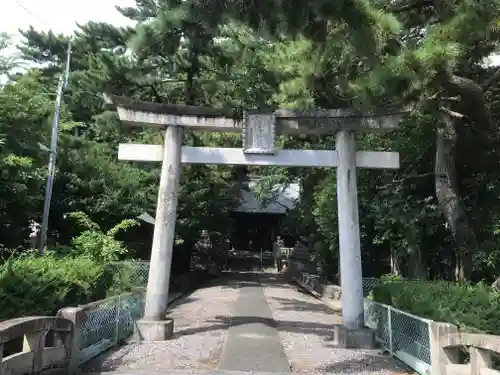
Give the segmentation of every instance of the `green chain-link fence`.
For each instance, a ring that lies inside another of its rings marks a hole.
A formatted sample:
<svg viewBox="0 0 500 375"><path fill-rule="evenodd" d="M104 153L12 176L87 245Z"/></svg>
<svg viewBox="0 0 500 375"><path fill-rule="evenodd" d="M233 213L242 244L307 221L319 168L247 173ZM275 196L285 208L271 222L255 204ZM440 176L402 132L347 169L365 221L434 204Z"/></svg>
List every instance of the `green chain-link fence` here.
<svg viewBox="0 0 500 375"><path fill-rule="evenodd" d="M429 320L410 314L390 306L366 299L370 294L373 289L382 280L375 278L363 278L364 314L366 326L374 330L377 341L388 351L411 366L414 364L407 361L409 355L421 361L425 365L430 366L431 361ZM289 276L301 285L307 285L310 289L319 291L322 290L320 278L317 274L308 272L308 268L299 261L294 261L289 264Z"/></svg>
<svg viewBox="0 0 500 375"><path fill-rule="evenodd" d="M401 357L400 352L409 354L430 366L431 362L430 333L429 320L410 314L390 306L369 300L365 300L365 325L374 330L377 340L394 356Z"/></svg>
<svg viewBox="0 0 500 375"><path fill-rule="evenodd" d="M84 305L78 306L81 310L79 346L79 362L82 363L98 355L129 337L134 331L135 322L143 317L145 304L145 290L147 285L149 272L149 262L119 262L109 265L113 274L113 281L111 293L126 290L132 290L131 292L118 294L109 298ZM190 275L182 275L176 279L171 281L171 286L177 281L187 285L195 284L200 276ZM174 291L172 287L169 293L169 301L173 301L182 295L183 291Z"/></svg>
<svg viewBox="0 0 500 375"><path fill-rule="evenodd" d="M128 337L133 333L135 320L136 321L142 317L144 309L144 291L139 291L125 294L81 306L83 313L80 336L80 362L84 362L107 349L117 344Z"/></svg>
<svg viewBox="0 0 500 375"><path fill-rule="evenodd" d="M130 336L133 332L135 322L143 316L145 299L145 288L147 284L149 272L149 262L140 261L115 262L109 265L113 277L112 284L109 288L108 293L118 295L102 300L80 306L83 310L80 335L80 355L79 359L81 363L99 354ZM132 290L127 293L120 293L125 290Z"/></svg>
<svg viewBox="0 0 500 375"><path fill-rule="evenodd" d="M125 262L116 262L109 265L109 269L113 274L113 279L111 289L113 289L108 291L112 293L118 290L118 294L125 290L133 290L137 288L145 288L147 285L149 273L149 262L143 261L129 261Z"/></svg>

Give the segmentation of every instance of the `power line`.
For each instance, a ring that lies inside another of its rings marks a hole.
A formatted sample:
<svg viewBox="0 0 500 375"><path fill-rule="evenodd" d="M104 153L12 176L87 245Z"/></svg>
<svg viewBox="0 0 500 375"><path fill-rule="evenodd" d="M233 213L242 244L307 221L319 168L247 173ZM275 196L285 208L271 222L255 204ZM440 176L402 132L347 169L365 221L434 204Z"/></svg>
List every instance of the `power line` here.
<svg viewBox="0 0 500 375"><path fill-rule="evenodd" d="M14 0L15 2L29 14L43 24L51 29L50 25L47 22L30 10L25 6L18 0Z"/></svg>

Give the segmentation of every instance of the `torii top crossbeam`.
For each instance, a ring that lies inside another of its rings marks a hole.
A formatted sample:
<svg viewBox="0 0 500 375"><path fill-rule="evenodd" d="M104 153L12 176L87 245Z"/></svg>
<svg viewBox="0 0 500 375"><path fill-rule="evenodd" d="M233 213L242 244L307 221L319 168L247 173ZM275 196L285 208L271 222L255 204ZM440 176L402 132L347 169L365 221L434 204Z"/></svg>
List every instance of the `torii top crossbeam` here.
<svg viewBox="0 0 500 375"><path fill-rule="evenodd" d="M113 104L116 108L121 121L127 125L163 128L169 125L181 126L195 130L213 132L242 132L244 125L244 116L238 116L231 110L206 107L156 103L136 101L123 97L108 94L104 94L106 103ZM334 134L340 130L350 130L360 132L387 132L395 129L401 117L410 111L406 110L391 111L387 110L379 110L363 114L353 109L341 109L319 110L308 112L299 112L286 109L276 109L273 114L275 122L275 128L276 134ZM259 116L254 109L246 113Z"/></svg>

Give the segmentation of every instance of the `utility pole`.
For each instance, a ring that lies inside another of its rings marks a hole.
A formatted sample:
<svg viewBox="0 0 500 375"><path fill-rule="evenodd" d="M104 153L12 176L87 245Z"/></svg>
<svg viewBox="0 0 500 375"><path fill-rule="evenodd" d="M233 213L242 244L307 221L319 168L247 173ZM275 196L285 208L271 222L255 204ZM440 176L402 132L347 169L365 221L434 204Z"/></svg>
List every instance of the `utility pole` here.
<svg viewBox="0 0 500 375"><path fill-rule="evenodd" d="M71 38L68 43L65 71L64 75L61 76L59 80L58 88L55 105L54 115L52 124L51 143L49 151L48 174L45 193L43 214L39 250L39 255L43 255L44 253L46 242L51 200L53 184L55 172L57 151L58 129L59 123L60 109L63 92L67 88L69 76L71 53Z"/></svg>

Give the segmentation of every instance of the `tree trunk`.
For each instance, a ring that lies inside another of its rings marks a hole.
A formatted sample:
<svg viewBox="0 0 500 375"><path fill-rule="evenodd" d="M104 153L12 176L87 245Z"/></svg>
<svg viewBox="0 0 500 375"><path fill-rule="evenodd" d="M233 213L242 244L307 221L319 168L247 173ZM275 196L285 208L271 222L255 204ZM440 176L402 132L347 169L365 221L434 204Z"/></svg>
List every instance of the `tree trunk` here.
<svg viewBox="0 0 500 375"><path fill-rule="evenodd" d="M444 114L442 123L437 129L435 171L435 184L436 196L441 210L446 220L447 225L451 232L456 245L455 252L456 256L455 279L459 281L470 279L472 272L472 254L477 248L477 244L475 234L470 224L462 203L458 190L456 171L455 172L454 154L457 137L454 119Z"/></svg>
<svg viewBox="0 0 500 375"><path fill-rule="evenodd" d="M427 277L427 273L423 266L421 250L420 245L417 239L417 230L414 225L410 225L407 229L407 237L406 235L408 246L407 250L408 256L407 269L409 278L415 280L425 280Z"/></svg>
<svg viewBox="0 0 500 375"><path fill-rule="evenodd" d="M402 276L401 272L400 259L398 252L397 254L397 249L394 248L394 246L390 245L390 259L391 273L398 276Z"/></svg>
<svg viewBox="0 0 500 375"><path fill-rule="evenodd" d="M190 52L190 63L189 67L187 71L187 79L185 87L185 101L187 105L195 105L196 101L195 81L199 72L199 58L197 48L193 47L193 48Z"/></svg>

